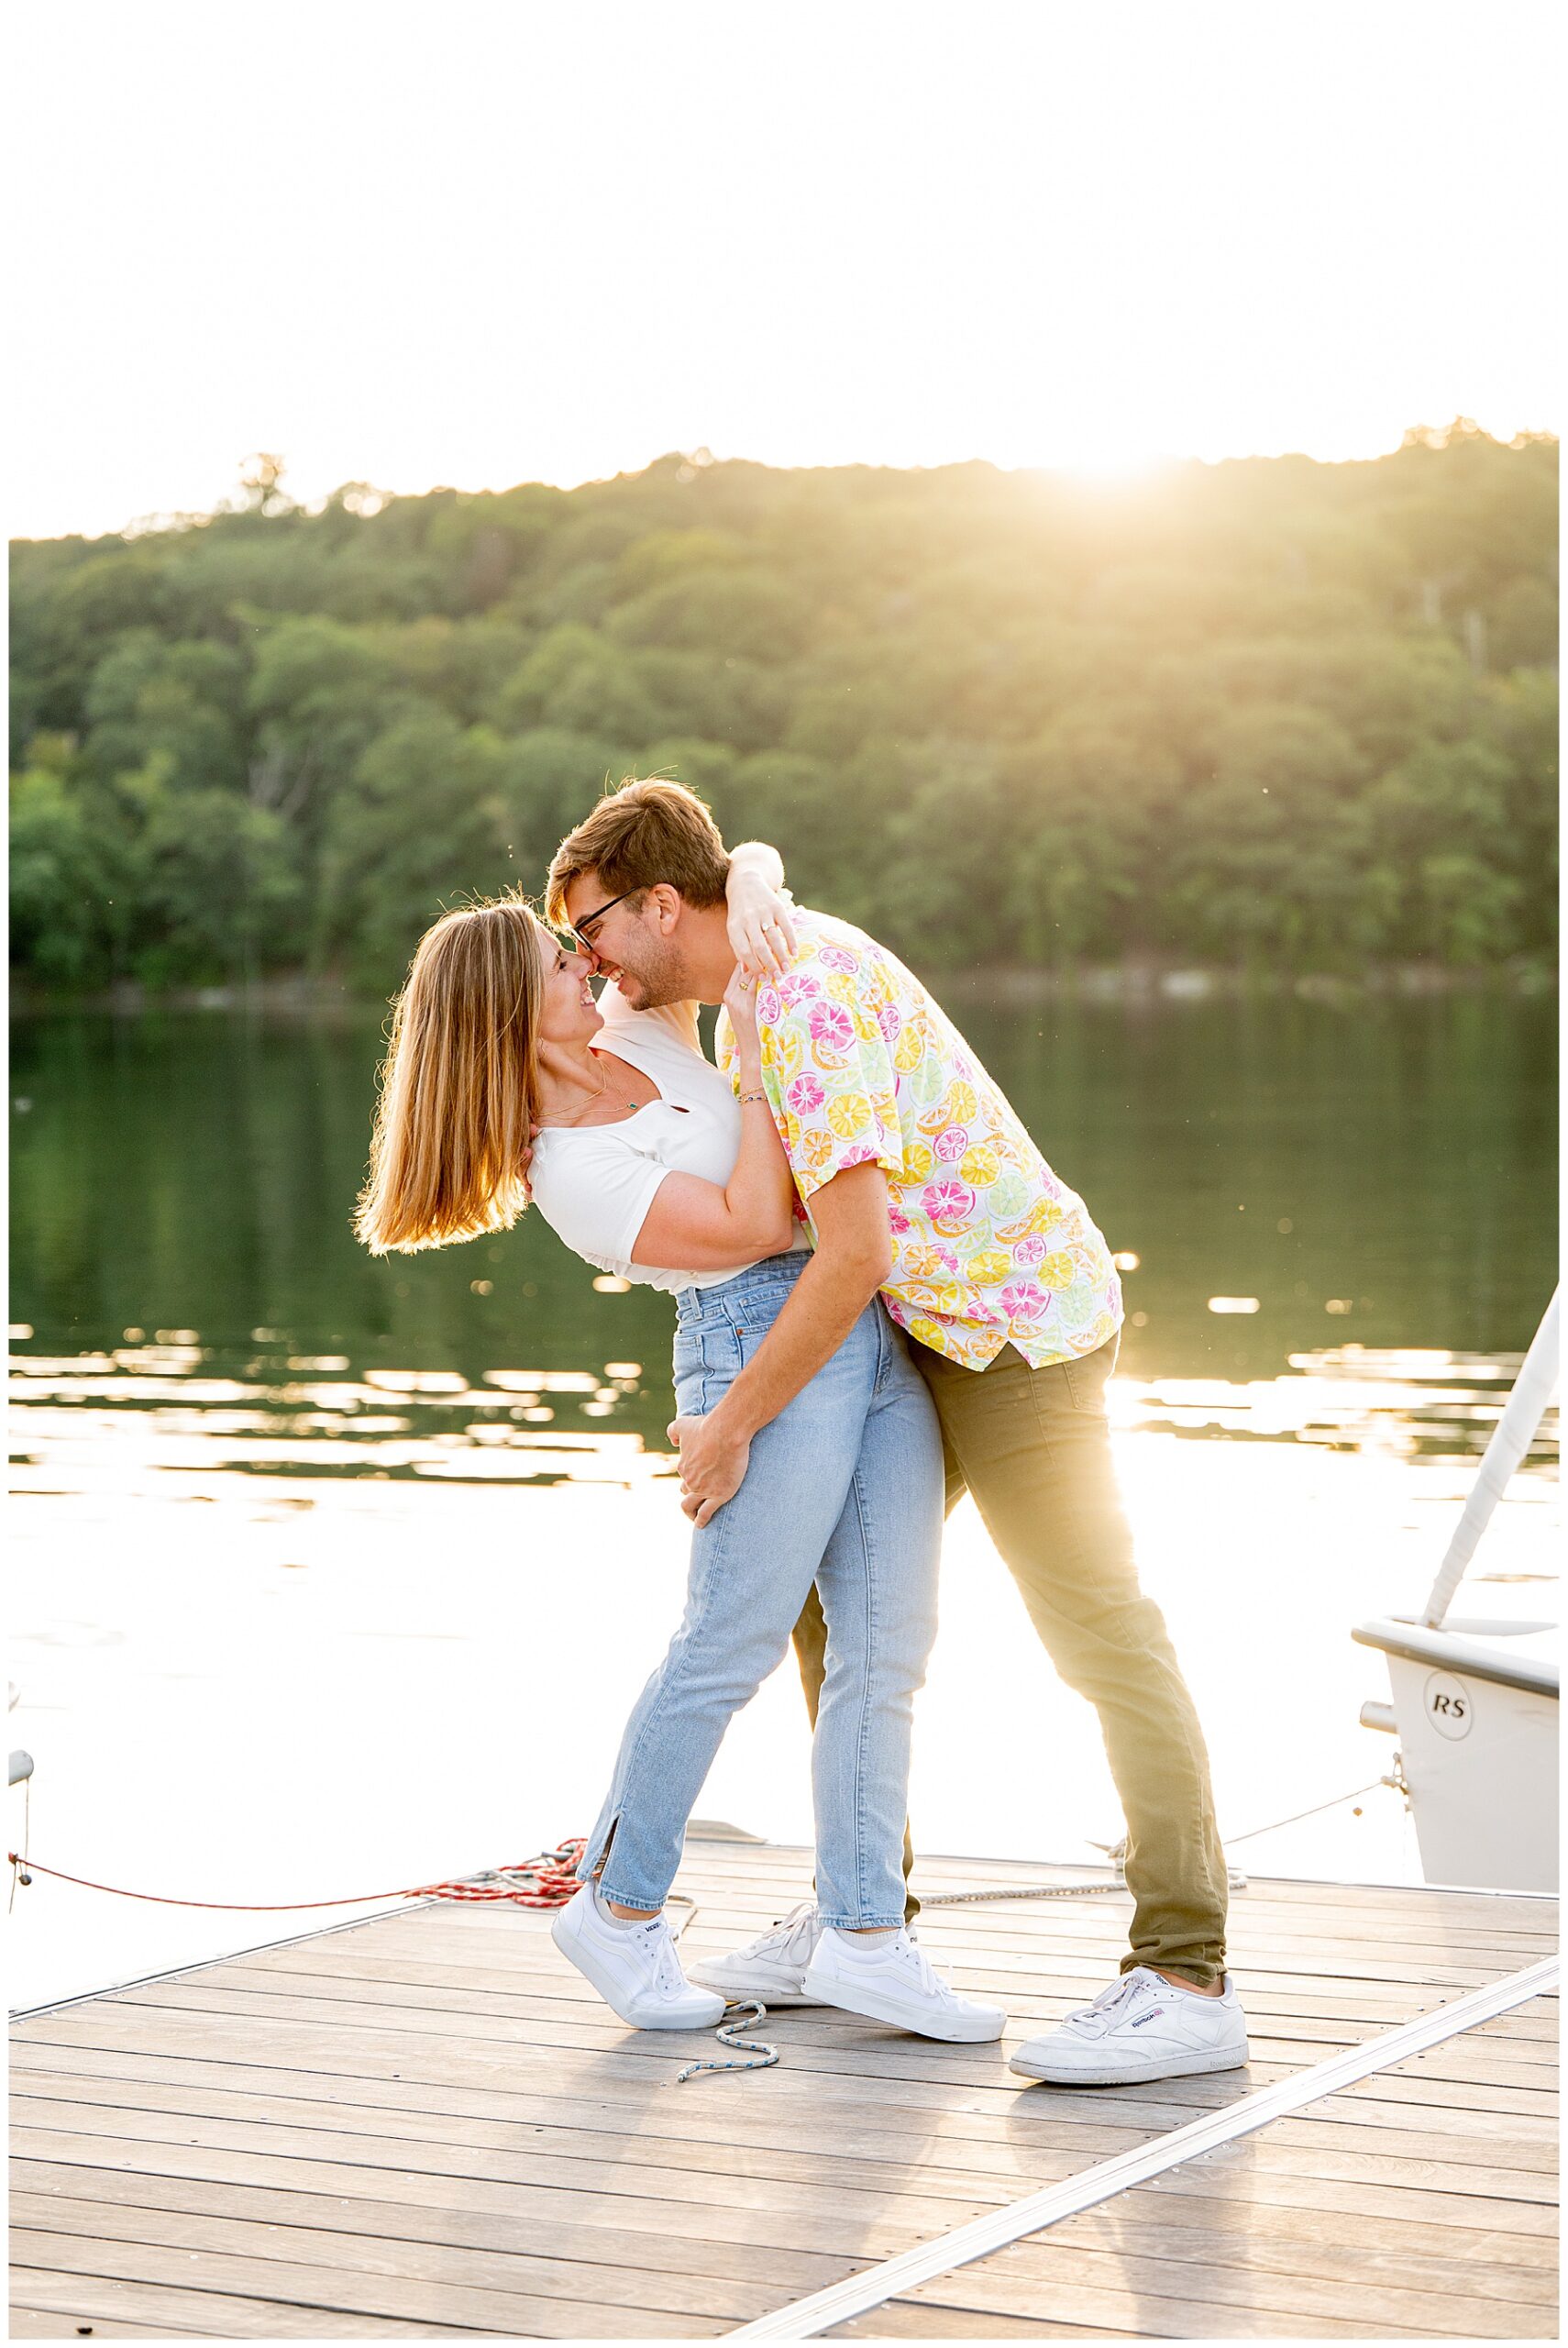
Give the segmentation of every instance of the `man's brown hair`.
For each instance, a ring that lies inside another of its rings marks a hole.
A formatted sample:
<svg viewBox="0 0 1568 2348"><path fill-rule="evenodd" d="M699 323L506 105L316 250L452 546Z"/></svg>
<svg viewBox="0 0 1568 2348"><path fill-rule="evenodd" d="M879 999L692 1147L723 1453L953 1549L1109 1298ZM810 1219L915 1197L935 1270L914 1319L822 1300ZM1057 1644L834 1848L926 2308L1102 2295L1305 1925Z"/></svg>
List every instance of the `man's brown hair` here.
<svg viewBox="0 0 1568 2348"><path fill-rule="evenodd" d="M561 844L551 863L546 894L547 916L558 926L567 925L566 892L585 872L594 871L608 901L667 882L694 907L710 908L723 903L729 860L721 835L706 806L689 789L666 779L630 781L602 799L590 815Z"/></svg>

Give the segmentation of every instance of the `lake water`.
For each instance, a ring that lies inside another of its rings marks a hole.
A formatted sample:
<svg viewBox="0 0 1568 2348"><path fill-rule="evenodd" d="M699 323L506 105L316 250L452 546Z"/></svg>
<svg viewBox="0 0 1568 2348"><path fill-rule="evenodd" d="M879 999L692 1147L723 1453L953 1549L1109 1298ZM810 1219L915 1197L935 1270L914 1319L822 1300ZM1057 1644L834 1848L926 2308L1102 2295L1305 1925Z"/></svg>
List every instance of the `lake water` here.
<svg viewBox="0 0 1568 2348"><path fill-rule="evenodd" d="M679 1611L686 1539L665 1444L671 1305L647 1290L606 1289L540 1224L422 1257L371 1261L350 1236L381 1049L376 1013L290 1018L217 1013L31 1018L13 1032L14 1639L14 1737L36 1755L31 1849L44 1865L143 1890L259 1903L387 1890L515 1859L582 1828L597 1807L622 1718ZM1165 1608L1206 1719L1224 1833L1258 1870L1419 1880L1408 1822L1379 1779L1392 1748L1355 1722L1361 1699L1386 1693L1381 1663L1347 1638L1359 1616L1419 1602L1554 1275L1555 1002L1482 994L1310 1003L1295 998L997 1006L952 990L955 1014L1124 1260L1129 1320L1114 1395L1121 1472L1148 1583ZM1121 1829L1091 1714L1056 1683L972 1508L948 1531L942 1640L921 1710L912 1811L920 1849L1088 1860ZM24 2005L306 1928L318 1919L138 1906L39 1878L17 1897L14 1965ZM809 1838L803 1714L786 1668L731 1733L700 1807L761 1834ZM1546 1428L1477 1560L1488 1611L1555 1612L1554 1422Z"/></svg>

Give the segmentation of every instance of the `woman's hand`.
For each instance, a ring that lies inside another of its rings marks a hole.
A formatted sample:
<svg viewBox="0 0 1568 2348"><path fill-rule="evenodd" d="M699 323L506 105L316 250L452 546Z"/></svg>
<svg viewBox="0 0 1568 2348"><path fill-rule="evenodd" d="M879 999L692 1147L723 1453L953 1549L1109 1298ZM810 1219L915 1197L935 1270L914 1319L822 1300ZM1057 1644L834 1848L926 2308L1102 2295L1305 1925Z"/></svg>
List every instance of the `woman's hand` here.
<svg viewBox="0 0 1568 2348"><path fill-rule="evenodd" d="M723 1006L729 1015L734 1035L738 1058L744 1073L753 1076L760 1074L761 1052L756 1016L756 983L738 962L723 996Z"/></svg>
<svg viewBox="0 0 1568 2348"><path fill-rule="evenodd" d="M728 939L742 971L755 980L781 976L797 947L791 917L792 906L787 888L776 887L738 853L732 862L726 890Z"/></svg>

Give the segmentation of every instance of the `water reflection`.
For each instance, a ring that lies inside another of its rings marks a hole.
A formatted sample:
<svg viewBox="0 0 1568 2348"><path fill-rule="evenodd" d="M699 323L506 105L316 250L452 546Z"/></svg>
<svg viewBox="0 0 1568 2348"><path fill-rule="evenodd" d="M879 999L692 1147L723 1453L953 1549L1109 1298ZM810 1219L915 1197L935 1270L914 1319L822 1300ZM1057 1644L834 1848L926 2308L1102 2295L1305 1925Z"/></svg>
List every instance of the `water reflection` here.
<svg viewBox="0 0 1568 2348"><path fill-rule="evenodd" d="M664 1471L670 1317L668 1299L593 1276L530 1216L513 1234L415 1257L373 1261L354 1242L348 1224L364 1162L382 1028L373 1013L304 1020L195 1013L29 1019L14 1036L14 1267L20 1437L35 1480L88 1465L99 1440L160 1469L536 1483L565 1477L631 1483ZM1287 998L1198 1003L1010 1005L965 1000L953 1008L1062 1173L1084 1191L1119 1257L1129 1303L1116 1402L1123 1426L1429 1457L1472 1456L1482 1445L1552 1282L1553 1005L1487 995L1328 1005Z"/></svg>
<svg viewBox="0 0 1568 2348"><path fill-rule="evenodd" d="M69 1487L113 1461L113 1473L258 1473L300 1477L437 1478L458 1481L531 1484L569 1479L632 1486L674 1469L662 1433L671 1404L664 1373L619 1358L589 1369L486 1368L470 1380L457 1371L356 1367L348 1355L297 1357L281 1344L239 1351L192 1342L197 1333L180 1331L180 1343L142 1343L67 1357L38 1350L30 1331L12 1357L13 1454L25 1490ZM1270 1379L1119 1378L1111 1390L1116 1423L1127 1432L1307 1444L1398 1459L1463 1458L1484 1449L1520 1357L1344 1347L1293 1357L1288 1374ZM1557 1412L1544 1419L1527 1464L1543 1469L1557 1457Z"/></svg>
<svg viewBox="0 0 1568 2348"><path fill-rule="evenodd" d="M1550 1290L1554 1252L1554 1008L1548 1002L1461 997L1337 1009L1294 1000L1133 1007L1057 1003L1031 1010L955 1002L965 1026L1060 1171L1084 1193L1125 1267L1130 1320L1122 1368L1134 1374L1274 1375L1297 1353L1344 1343L1502 1352L1527 1345ZM414 1257L373 1261L354 1243L348 1222L365 1163L381 1023L359 1013L328 1022L190 1013L25 1020L13 1036L13 1088L29 1112L14 1119L14 1312L58 1353L123 1346L127 1332L235 1349L247 1346L448 1372L512 1359L562 1370L614 1358L667 1359L670 1327L665 1300L597 1281L530 1217L511 1235ZM1212 1312L1209 1300L1256 1301L1242 1319Z"/></svg>

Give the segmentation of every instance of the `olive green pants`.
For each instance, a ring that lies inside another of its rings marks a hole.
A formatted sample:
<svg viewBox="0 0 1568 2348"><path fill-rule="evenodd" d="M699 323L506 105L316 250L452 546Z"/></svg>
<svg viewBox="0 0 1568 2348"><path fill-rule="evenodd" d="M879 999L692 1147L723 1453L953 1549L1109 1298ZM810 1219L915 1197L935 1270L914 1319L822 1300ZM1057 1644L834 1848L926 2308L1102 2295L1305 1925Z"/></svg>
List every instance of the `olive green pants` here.
<svg viewBox="0 0 1568 2348"><path fill-rule="evenodd" d="M1095 1705L1128 1829L1125 1874L1134 1902L1131 1948L1122 1965L1154 1964L1208 1987L1223 1973L1228 1874L1218 1834L1204 1738L1160 1611L1139 1589L1131 1535L1114 1476L1104 1398L1119 1340L1083 1358L1032 1369L1010 1346L982 1371L969 1370L917 1344L911 1346L941 1415L946 1461L948 1510L969 1490L1062 1679ZM792 1634L812 1723L824 1670L826 1629L814 1589ZM904 1867L909 1877L913 1849L906 1828Z"/></svg>

